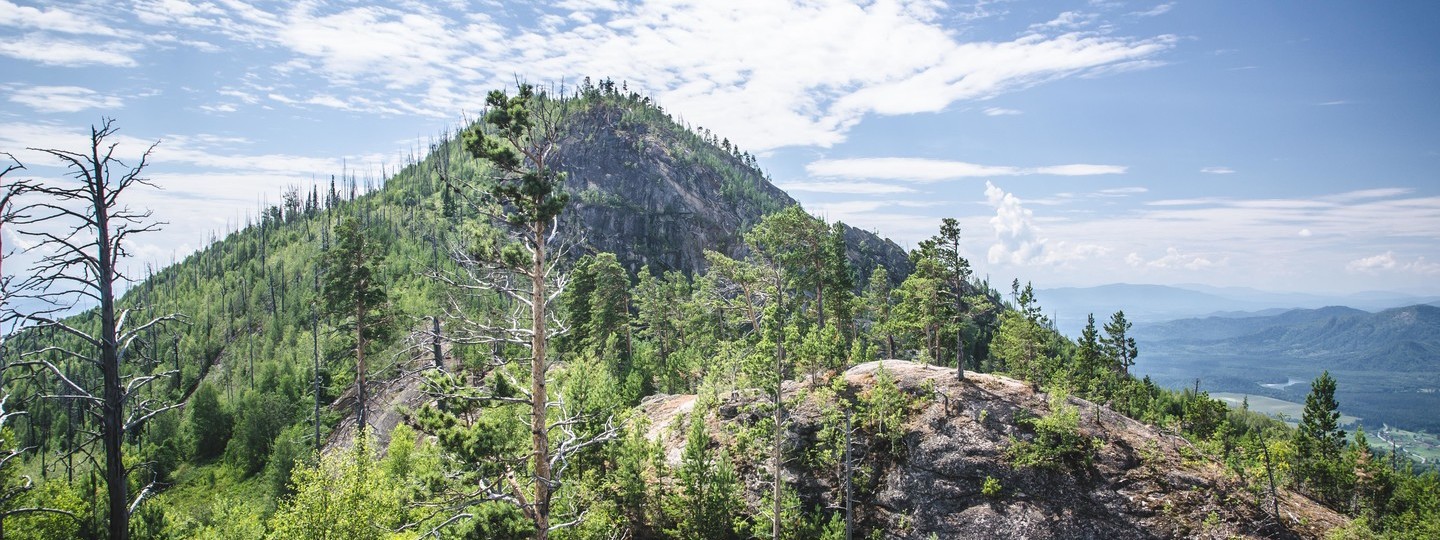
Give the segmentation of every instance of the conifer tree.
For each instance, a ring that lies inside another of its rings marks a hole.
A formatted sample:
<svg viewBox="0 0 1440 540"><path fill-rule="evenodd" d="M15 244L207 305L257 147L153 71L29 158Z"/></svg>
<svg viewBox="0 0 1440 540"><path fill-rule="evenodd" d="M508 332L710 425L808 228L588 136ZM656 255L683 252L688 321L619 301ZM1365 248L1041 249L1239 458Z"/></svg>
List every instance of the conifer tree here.
<svg viewBox="0 0 1440 540"><path fill-rule="evenodd" d="M961 255L959 245L961 230L957 220L953 218L944 218L942 222L939 234L928 241L933 244L936 258L940 264L941 269L944 295L949 299L948 318L954 334L954 352L958 378L963 379L965 358L964 332L965 298L971 271L969 261Z"/></svg>
<svg viewBox="0 0 1440 540"><path fill-rule="evenodd" d="M1134 365L1135 360L1138 356L1138 351L1134 337L1127 336L1133 324L1126 320L1123 310L1114 313L1110 321L1103 326L1106 336L1103 340L1103 348L1111 363L1111 368L1115 371L1125 375L1129 375L1129 368Z"/></svg>
<svg viewBox="0 0 1440 540"><path fill-rule="evenodd" d="M325 268L323 279L325 312L330 316L340 321L339 327L352 333L356 368L357 416L356 435L367 426L368 384L368 363L366 357L376 344L389 338L393 330L393 320L386 293L376 268L381 258L380 248L354 217L346 217L336 229L336 244L324 256L322 264Z"/></svg>
<svg viewBox="0 0 1440 540"><path fill-rule="evenodd" d="M1087 324L1082 331L1075 355L1075 370L1081 383L1094 385L1099 375L1101 358L1101 347L1093 313L1087 315Z"/></svg>
<svg viewBox="0 0 1440 540"><path fill-rule="evenodd" d="M1339 427L1340 414L1335 396L1336 380L1325 370L1321 375L1312 382L1299 425L1294 433L1295 461L1297 476L1325 500L1335 503L1340 490L1340 458L1346 444L1346 432Z"/></svg>
<svg viewBox="0 0 1440 540"><path fill-rule="evenodd" d="M503 237L478 235L476 244L454 250L458 273L441 277L456 294L501 294L510 309L475 317L466 310L466 303L451 298L451 315L457 322L450 341L491 346L491 358L481 374L490 388L466 388L463 379L448 378L442 398L464 405L425 410L427 427L439 432L442 445L465 461L479 488L468 487L459 498L465 505L502 500L520 511L534 527L536 540L544 540L555 530L575 523L552 521L552 499L570 462L582 450L614 438L616 431L609 421L597 432L580 433L571 427L586 420L568 404L552 399L550 388L554 363L550 341L569 332L556 298L564 294L567 278L559 269L563 248L553 243L568 196L564 190L565 174L557 169L556 152L565 135L564 127L569 101L543 94L523 83L513 97L498 89L487 94L484 122L463 133L465 151L491 164L490 178L442 179L478 215L491 221L476 225L475 231L492 231L490 224L506 226L509 234ZM490 430L465 407L523 404L526 410L521 421L530 438L528 452L510 444L486 448L504 435L478 441L473 434ZM504 368L513 359L506 347L525 351L529 374L528 390ZM471 463L484 456L486 463ZM584 325L593 321L572 321Z"/></svg>

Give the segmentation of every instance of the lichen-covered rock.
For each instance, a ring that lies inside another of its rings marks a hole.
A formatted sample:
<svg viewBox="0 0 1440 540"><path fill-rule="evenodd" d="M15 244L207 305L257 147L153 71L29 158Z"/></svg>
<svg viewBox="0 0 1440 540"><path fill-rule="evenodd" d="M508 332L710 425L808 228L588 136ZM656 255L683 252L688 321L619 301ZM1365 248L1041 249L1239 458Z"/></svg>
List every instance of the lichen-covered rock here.
<svg viewBox="0 0 1440 540"><path fill-rule="evenodd" d="M1183 439L1073 396L1067 401L1078 409L1081 433L1097 441L1092 463L1084 468L1035 469L1012 466L1006 455L1014 440L1026 438L1028 430L1016 419L1022 415L1040 416L1049 412L1048 396L1035 392L1025 383L1001 376L971 373L960 382L952 369L891 360L861 364L841 374L857 394L871 387L882 364L901 390L916 399L907 415L901 444L892 449L863 452L856 457L874 472L870 484L856 487L856 519L865 535L877 530L884 538L1096 538L1105 540L1155 538L1322 538L1325 532L1346 522L1345 518L1305 497L1285 491L1280 498L1281 518L1276 521L1230 471L1201 455ZM785 432L787 452L785 476L788 488L797 490L806 507L837 508L839 490L832 471L807 470L798 456L816 445L823 409L836 406L824 392L808 392L806 384L786 384L791 411ZM754 422L758 417L741 413L766 400L764 396L741 393L722 401L710 418L722 444L735 429L726 424ZM752 505L758 502L768 462L761 456L740 463ZM678 416L669 400L693 404L689 396L669 396L648 401L641 409L673 423ZM668 448L684 446L683 433L663 429L650 433ZM987 495L982 489L988 477L998 482L1000 492ZM861 435L855 448L886 449Z"/></svg>

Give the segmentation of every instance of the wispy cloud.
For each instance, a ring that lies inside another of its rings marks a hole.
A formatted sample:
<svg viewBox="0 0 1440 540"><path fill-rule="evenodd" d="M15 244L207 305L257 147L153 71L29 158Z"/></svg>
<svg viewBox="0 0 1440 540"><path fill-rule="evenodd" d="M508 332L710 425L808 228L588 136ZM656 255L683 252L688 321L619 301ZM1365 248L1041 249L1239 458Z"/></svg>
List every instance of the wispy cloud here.
<svg viewBox="0 0 1440 540"><path fill-rule="evenodd" d="M1207 174L1216 174L1220 175L1233 174L1237 171L1231 168L1220 166L1209 166L1201 169L1200 172Z"/></svg>
<svg viewBox="0 0 1440 540"><path fill-rule="evenodd" d="M14 90L9 97L9 101L21 104L43 113L62 113L75 112L91 108L110 110L121 107L124 101L120 98L101 94L87 88L72 86L29 86Z"/></svg>
<svg viewBox="0 0 1440 540"><path fill-rule="evenodd" d="M983 110L983 113L988 116L995 116L1018 115L1023 114L1023 111L1014 109L995 107L988 107Z"/></svg>
<svg viewBox="0 0 1440 540"><path fill-rule="evenodd" d="M47 65L67 67L79 67L97 65L120 67L131 67L139 65L132 55L143 47L135 43L119 42L96 44L58 38L46 34L32 33L16 39L8 39L0 42L0 55Z"/></svg>
<svg viewBox="0 0 1440 540"><path fill-rule="evenodd" d="M806 171L813 176L832 178L871 179L885 179L921 182L930 182L963 178L972 178L1033 175L1082 176L1124 174L1127 167L1112 165L1074 164L1034 167L997 166L973 164L968 162L915 158L884 157L872 158L825 159L806 164Z"/></svg>
<svg viewBox="0 0 1440 540"><path fill-rule="evenodd" d="M721 132L759 152L786 146L828 146L844 141L848 132L865 116L938 112L959 101L982 99L1046 82L1158 56L1173 46L1177 38L1167 35L1138 38L1071 32L1053 36L1029 35L1009 41L965 41L944 26L948 16L961 14L934 3L763 2L742 5L715 1L678 5L656 1L630 3L588 2L578 11L571 1L538 8L543 15L529 27L502 19L504 12L459 16L419 2L370 6L303 4L291 9L261 8L235 2L215 4L168 0L142 3L139 17L150 24L186 27L287 52L274 73L279 77L322 76L330 83L327 93L350 107L446 117L481 101L480 90L510 83L516 76L539 82L604 74L623 81L685 115L685 121ZM290 95L292 106L320 96ZM861 33L833 32L833 28L866 28Z"/></svg>
<svg viewBox="0 0 1440 540"><path fill-rule="evenodd" d="M1099 17L1099 13L1087 13L1076 11L1065 11L1049 21L1030 25L1029 29L1032 31L1041 31L1049 29L1061 29L1070 30L1082 28L1094 22Z"/></svg>
<svg viewBox="0 0 1440 540"><path fill-rule="evenodd" d="M1144 17L1152 17L1161 15L1167 13L1172 10L1175 4L1174 2L1169 2L1167 3L1159 4L1147 10L1132 13L1134 15Z"/></svg>
<svg viewBox="0 0 1440 540"><path fill-rule="evenodd" d="M1216 266L1225 262L1217 263L1207 256L1190 253L1184 253L1174 247L1168 247L1163 255L1154 259L1148 260L1136 252L1129 253L1125 259L1126 263L1134 267L1145 267L1157 269L1170 269L1203 270Z"/></svg>
<svg viewBox="0 0 1440 540"><path fill-rule="evenodd" d="M71 34L116 37L120 36L121 32L82 11L73 11L54 6L44 6L38 7L18 5L7 0L0 0L0 25L14 28Z"/></svg>
<svg viewBox="0 0 1440 540"><path fill-rule="evenodd" d="M776 186L788 192L803 192L845 194L890 194L915 192L914 188L874 182L854 182L838 181L836 182L792 182L780 183Z"/></svg>

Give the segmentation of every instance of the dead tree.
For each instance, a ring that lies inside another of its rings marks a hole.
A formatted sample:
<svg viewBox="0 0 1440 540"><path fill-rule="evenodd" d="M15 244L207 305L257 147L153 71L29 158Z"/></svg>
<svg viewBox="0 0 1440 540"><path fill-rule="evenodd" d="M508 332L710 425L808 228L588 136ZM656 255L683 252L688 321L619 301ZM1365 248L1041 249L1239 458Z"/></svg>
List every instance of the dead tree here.
<svg viewBox="0 0 1440 540"><path fill-rule="evenodd" d="M107 488L109 539L118 540L129 538L129 516L157 487L153 480L132 496L128 487L129 471L123 460L122 447L125 435L156 415L180 406L183 401L168 402L141 393L152 382L179 374L173 371L154 372L141 338L179 316L171 314L150 317L138 323L133 320L146 311L143 306L120 307L116 294L116 284L128 281L120 266L135 235L157 230L161 223L152 220L150 210L136 211L123 204L125 192L136 185L157 187L141 176L154 145L147 149L132 168L115 155L116 144L106 140L116 132L112 119L106 119L97 127L92 125L88 147L80 152L57 149L30 148L59 159L70 171L73 182L52 184L24 179L9 186L18 195L6 224L20 227L15 233L36 241L27 252L38 254L27 275L17 286L13 295L36 307L8 313L27 327L22 332L54 331L70 337L79 347L60 344L38 345L26 351L9 368L25 369L33 376L54 379L58 389L47 397L79 404L100 428L81 443L85 447L99 440L104 452L102 469ZM74 307L85 305L96 306L82 316L97 318L98 331L62 318ZM102 374L98 387L71 370L60 366L91 366Z"/></svg>

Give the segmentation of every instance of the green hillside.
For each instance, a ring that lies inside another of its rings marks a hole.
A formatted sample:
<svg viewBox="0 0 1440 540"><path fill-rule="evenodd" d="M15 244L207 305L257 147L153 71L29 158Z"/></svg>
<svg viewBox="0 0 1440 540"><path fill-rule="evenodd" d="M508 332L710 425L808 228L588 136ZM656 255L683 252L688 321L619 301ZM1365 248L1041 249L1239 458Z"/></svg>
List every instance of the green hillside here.
<svg viewBox="0 0 1440 540"><path fill-rule="evenodd" d="M183 408L130 422L123 441L124 494L136 499L126 516L108 515L104 472L114 470L97 449L103 409L65 385L92 388L101 377L78 334L103 330L95 309L45 329L22 329L4 341L6 412L4 443L16 458L0 463L0 525L10 538L99 538L125 517L134 538L654 538L842 538L848 516L858 537L921 537L1014 530L1023 535L1109 535L1143 538L1222 532L1245 537L1320 537L1331 527L1420 538L1440 531L1439 478L1339 437L1323 423L1324 405L1296 431L1260 414L1231 410L1204 392L1172 392L1130 375L1137 353L1122 315L1072 341L1057 333L1030 285L1013 281L1009 300L970 270L953 219L909 254L873 235L808 215L766 180L750 156L722 138L678 125L654 103L604 82L563 98L493 95L486 126L474 126L378 184L337 177L328 188L290 192L253 223L132 286L118 303L137 318L178 312L184 319L139 330L119 368L134 382L126 407L183 402ZM518 155L544 144L524 122L558 110L554 153ZM937 506L912 506L915 482L943 482L954 496ZM1053 512L1093 497L1083 514L1037 525L1033 512ZM1169 487L1162 500L1125 491ZM546 259L547 246L569 244L571 253ZM956 525L953 515L984 515L982 522ZM354 429L362 406L369 433Z"/></svg>

